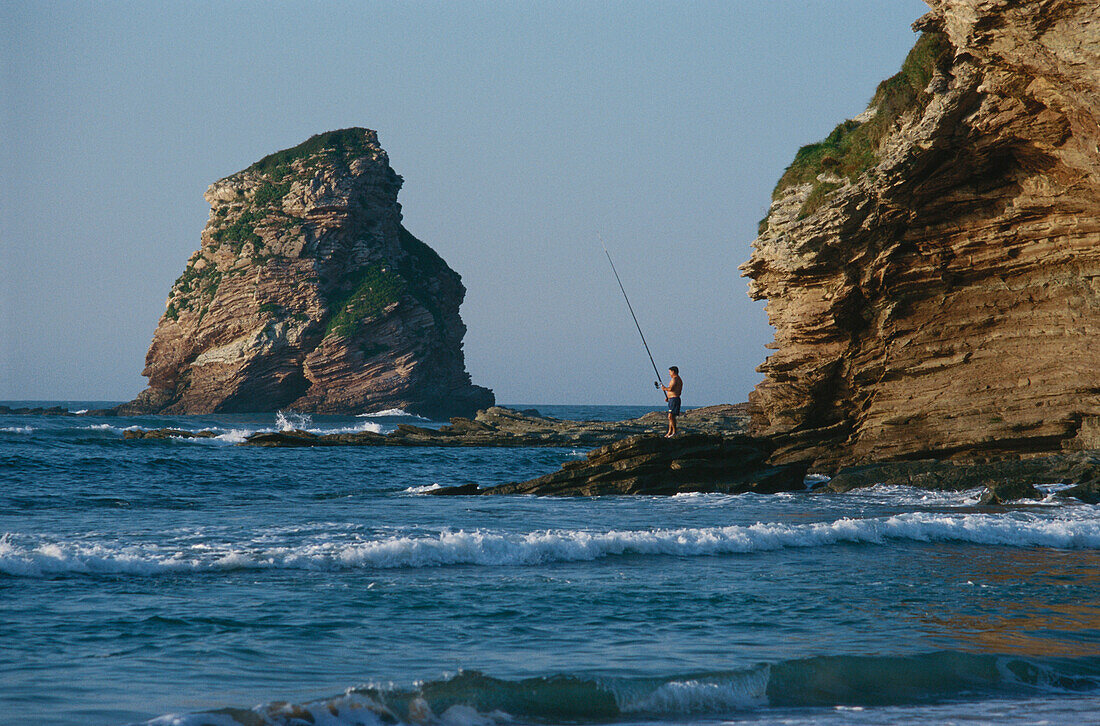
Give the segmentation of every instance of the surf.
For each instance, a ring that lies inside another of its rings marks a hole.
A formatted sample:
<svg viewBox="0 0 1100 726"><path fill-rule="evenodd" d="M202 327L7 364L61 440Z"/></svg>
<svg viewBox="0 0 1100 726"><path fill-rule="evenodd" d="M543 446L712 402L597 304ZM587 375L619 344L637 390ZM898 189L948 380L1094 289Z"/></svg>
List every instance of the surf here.
<svg viewBox="0 0 1100 726"><path fill-rule="evenodd" d="M787 549L826 547L844 545L883 546L893 542L946 542L1019 548L1100 549L1100 521L1082 508L1066 508L1068 513L1058 518L1028 511L991 514L909 512L888 517L848 518L804 524L766 523L720 527L594 531L573 529L546 530L517 533L480 530L443 530L431 535L363 537L362 533L332 532L309 543L290 540L274 544L267 538L222 543L185 555L186 543L170 540L155 545L55 540L45 536L4 534L0 539L0 574L19 577L50 577L64 575L124 574L150 576L169 573L275 569L290 570L409 569L471 565L487 567L535 566L626 557L702 557L733 556Z"/></svg>

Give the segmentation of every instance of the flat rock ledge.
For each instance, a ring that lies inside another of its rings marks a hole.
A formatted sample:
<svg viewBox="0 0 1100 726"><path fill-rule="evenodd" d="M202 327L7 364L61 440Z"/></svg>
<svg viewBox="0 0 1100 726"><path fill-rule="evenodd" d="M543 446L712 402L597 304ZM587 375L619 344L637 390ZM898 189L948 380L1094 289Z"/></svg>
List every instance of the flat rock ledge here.
<svg viewBox="0 0 1100 726"><path fill-rule="evenodd" d="M593 448L606 445L629 436L665 431L667 417L663 412L651 412L639 418L616 422L563 420L541 415L535 410L521 411L495 406L479 412L474 418L453 417L450 424L437 429L405 424L399 425L395 431L385 435L367 431L354 433L320 434L300 430L254 433L241 445L271 447L361 446L498 447L570 447ZM748 428L747 404L724 404L685 411L679 420L680 429L686 434L705 434L719 436L743 433ZM187 434L176 429L127 432L126 438L162 439L176 437L186 438L215 434L207 431Z"/></svg>
<svg viewBox="0 0 1100 726"><path fill-rule="evenodd" d="M507 484L482 490L469 485L430 491L431 495L522 494L559 496L648 495L671 495L683 493L773 493L805 490L805 467L801 465L772 466L766 463L771 451L767 443L746 435L723 436L713 434L693 433L669 439L653 434L632 436L590 452L585 460L566 462L560 471L525 482Z"/></svg>
<svg viewBox="0 0 1100 726"><path fill-rule="evenodd" d="M127 440L134 439L151 439L158 440L176 438L190 439L197 438L214 438L218 435L217 432L206 430L195 432L177 429L167 428L152 430L142 430L138 429L126 430L123 433L123 438Z"/></svg>
<svg viewBox="0 0 1100 726"><path fill-rule="evenodd" d="M79 411L72 411L61 406L41 407L10 407L6 405L0 405L0 415L68 416L117 416L115 409L91 409Z"/></svg>

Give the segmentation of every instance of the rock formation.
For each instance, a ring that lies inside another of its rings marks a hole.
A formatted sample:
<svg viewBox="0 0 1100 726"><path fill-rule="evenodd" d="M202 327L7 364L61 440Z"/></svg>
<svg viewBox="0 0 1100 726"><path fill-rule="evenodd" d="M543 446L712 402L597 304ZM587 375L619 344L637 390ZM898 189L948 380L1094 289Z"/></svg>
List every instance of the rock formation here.
<svg viewBox="0 0 1100 726"><path fill-rule="evenodd" d="M508 484L480 490L466 486L431 491L432 495L463 494L530 494L552 496L655 495L667 496L683 493L772 493L805 490L804 477L807 467L797 464L773 466L766 463L771 452L767 441L744 435L722 436L710 434L686 434L670 439L650 434L629 437L590 452L585 460L566 462L561 470L526 482Z"/></svg>
<svg viewBox="0 0 1100 726"><path fill-rule="evenodd" d="M474 418L453 417L450 424L438 428L401 424L393 431L384 435L368 431L322 434L299 430L258 432L249 436L241 445L271 447L358 446L498 447L598 447L630 436L661 431L667 426L664 412L652 412L638 418L624 421L571 421L542 416L536 411L523 412L495 406L478 412ZM706 434L714 436L725 436L746 432L748 421L745 404L725 404L683 411L679 426L685 434ZM160 439L216 436L214 431L187 432L172 428L153 429L130 429L123 433L125 439Z"/></svg>
<svg viewBox="0 0 1100 726"><path fill-rule="evenodd" d="M913 26L922 33L899 74L881 83L866 111L836 128L825 141L802 148L779 182L749 262L743 266L754 299L764 299L775 332L774 352L759 369L766 377L750 397L754 434L771 436L778 446L773 462L808 461L825 471L860 462L923 458L973 460L1001 458L1100 445L1100 177L1100 5L1091 0L927 0L932 10Z"/></svg>
<svg viewBox="0 0 1100 726"><path fill-rule="evenodd" d="M403 180L393 171L374 131L354 128L320 134L295 147L272 154L246 169L212 184L204 196L212 208L200 245L173 286L145 362L149 388L119 410L123 413L189 413L271 411L282 408L321 413L345 413L397 408L433 417L467 414L494 404L491 390L472 385L464 365L462 339L466 329L457 312L466 292L459 277L435 252L404 229L397 195Z"/></svg>

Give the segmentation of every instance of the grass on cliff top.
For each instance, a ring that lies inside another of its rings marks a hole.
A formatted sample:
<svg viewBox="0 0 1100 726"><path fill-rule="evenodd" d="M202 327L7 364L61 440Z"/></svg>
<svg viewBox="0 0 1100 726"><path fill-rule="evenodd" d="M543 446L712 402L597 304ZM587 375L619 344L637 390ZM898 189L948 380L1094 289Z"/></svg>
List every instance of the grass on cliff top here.
<svg viewBox="0 0 1100 726"><path fill-rule="evenodd" d="M349 296L335 303L332 307L336 311L329 320L325 335L335 335L343 337L350 337L356 333L360 324L366 319L378 314L388 305L399 300L406 287L406 282L401 276L378 265L369 265L362 270L359 282Z"/></svg>
<svg viewBox="0 0 1100 726"><path fill-rule="evenodd" d="M294 161L324 151L329 151L340 154L349 153L365 153L373 149L374 134L366 129L354 127L316 134L305 141L291 148L279 151L264 157L250 166L245 171L257 172L261 174L271 174L280 178L289 173L289 164Z"/></svg>
<svg viewBox="0 0 1100 726"><path fill-rule="evenodd" d="M876 115L863 123L847 120L837 126L823 141L801 147L771 193L774 201L788 187L810 183L816 186L799 214L799 219L807 216L820 207L828 193L840 186L816 180L821 173L829 172L854 182L862 173L878 162L877 152L881 141L903 114L928 100L925 90L932 77L935 68L949 58L952 48L943 33L925 31L908 54L899 72L879 84L869 106L877 109ZM767 227L767 217L760 224L762 233Z"/></svg>

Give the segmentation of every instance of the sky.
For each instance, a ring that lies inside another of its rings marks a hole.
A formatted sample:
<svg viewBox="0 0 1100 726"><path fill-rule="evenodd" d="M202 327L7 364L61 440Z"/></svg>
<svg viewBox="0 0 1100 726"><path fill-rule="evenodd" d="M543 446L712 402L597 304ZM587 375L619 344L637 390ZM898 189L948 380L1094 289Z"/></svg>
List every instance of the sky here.
<svg viewBox="0 0 1100 726"><path fill-rule="evenodd" d="M920 0L786 0L710 2L64 2L8 0L0 7L0 400L129 400L146 386L140 370L170 287L199 243L209 210L201 195L210 183L322 131L353 126L373 128L405 183L400 195L405 227L436 250L464 279L465 361L475 383L493 388L500 403L661 404L648 358L598 240L603 235L660 370L680 366L686 406L747 400L772 337L762 303L751 301L740 272L775 183L800 146L823 139L836 124L863 111L878 82L896 72L916 38L909 25L928 9Z"/></svg>

